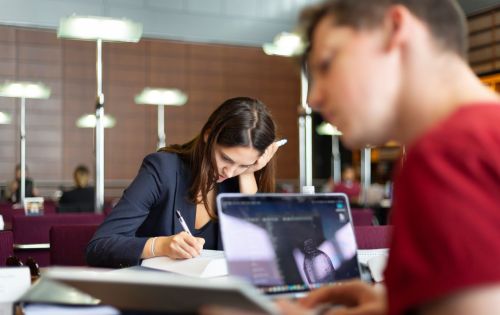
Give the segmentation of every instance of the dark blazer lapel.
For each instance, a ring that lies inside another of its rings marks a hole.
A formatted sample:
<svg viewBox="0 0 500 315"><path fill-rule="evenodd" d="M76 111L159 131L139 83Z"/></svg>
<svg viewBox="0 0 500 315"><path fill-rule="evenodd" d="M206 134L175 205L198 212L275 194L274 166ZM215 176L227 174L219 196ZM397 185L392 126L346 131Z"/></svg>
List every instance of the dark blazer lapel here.
<svg viewBox="0 0 500 315"><path fill-rule="evenodd" d="M175 231L176 234L183 231L183 229L179 221L176 216L175 211L179 210L189 228L193 233L195 225L195 205L188 200L188 194L189 186L191 182L191 175L186 166L179 158L179 167L176 173L176 186L174 206L174 215L175 223L174 221Z"/></svg>

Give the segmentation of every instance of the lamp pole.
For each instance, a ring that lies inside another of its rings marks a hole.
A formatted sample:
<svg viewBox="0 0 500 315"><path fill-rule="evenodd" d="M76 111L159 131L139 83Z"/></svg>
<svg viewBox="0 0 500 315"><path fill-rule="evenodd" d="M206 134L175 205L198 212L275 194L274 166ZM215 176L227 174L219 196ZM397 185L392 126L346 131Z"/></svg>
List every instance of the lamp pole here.
<svg viewBox="0 0 500 315"><path fill-rule="evenodd" d="M25 144L26 139L25 116L25 97L21 97L20 121L20 171L21 175L20 184L20 200L17 201L24 205L24 203L26 192L26 142Z"/></svg>
<svg viewBox="0 0 500 315"><path fill-rule="evenodd" d="M164 123L164 104L160 104L156 107L158 107L157 112L157 122L158 142L157 147L158 149L162 148L166 146L165 121Z"/></svg>
<svg viewBox="0 0 500 315"><path fill-rule="evenodd" d="M95 136L95 213L103 213L104 197L104 125L103 121L104 117L104 95L102 89L102 39L97 39L96 52L97 58L96 65L97 93L96 110L95 117L96 115Z"/></svg>
<svg viewBox="0 0 500 315"><path fill-rule="evenodd" d="M24 205L26 194L26 99L46 99L50 97L50 89L40 82L14 81L6 81L0 85L0 97L7 97L20 98L21 100L20 106L19 125L20 149L19 147L20 157L19 169L20 173L20 183L18 188L19 194L19 200L15 200L23 205Z"/></svg>
<svg viewBox="0 0 500 315"><path fill-rule="evenodd" d="M312 119L311 115L312 111L307 103L308 85L307 79L303 71L301 73L301 102L302 112L299 118L299 149L300 181L300 187L308 186L312 186Z"/></svg>
<svg viewBox="0 0 500 315"><path fill-rule="evenodd" d="M367 192L369 187L371 183L371 149L370 147L366 147L362 149L361 154L361 173L362 195L362 202L365 207L367 204Z"/></svg>
<svg viewBox="0 0 500 315"><path fill-rule="evenodd" d="M142 104L155 105L157 108L157 135L158 139L157 146L157 150L166 146L165 119L165 106L182 106L186 103L188 98L186 94L179 89L171 88L145 87L134 99L136 104Z"/></svg>
<svg viewBox="0 0 500 315"><path fill-rule="evenodd" d="M102 45L103 41L121 42L138 42L142 34L142 24L125 19L115 19L106 17L90 16L82 16L72 15L61 19L58 30L58 37L80 40L96 40L96 78L97 90L95 120L95 204L95 213L102 213L104 201L104 96L102 88Z"/></svg>
<svg viewBox="0 0 500 315"><path fill-rule="evenodd" d="M331 176L334 183L337 184L341 182L341 162L340 153L339 136L337 135L332 135L332 157L333 163L332 168L332 172Z"/></svg>

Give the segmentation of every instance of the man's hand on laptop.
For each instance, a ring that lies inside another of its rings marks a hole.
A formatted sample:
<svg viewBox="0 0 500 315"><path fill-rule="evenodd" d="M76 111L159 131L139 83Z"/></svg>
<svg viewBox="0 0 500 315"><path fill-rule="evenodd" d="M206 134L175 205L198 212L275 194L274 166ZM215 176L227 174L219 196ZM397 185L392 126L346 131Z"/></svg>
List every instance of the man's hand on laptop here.
<svg viewBox="0 0 500 315"><path fill-rule="evenodd" d="M321 288L313 291L305 297L301 299L296 303L288 301L279 301L278 304L283 314L287 315L304 314L310 314L310 310L316 310L311 314L343 315L385 315L387 312L387 305L385 287L382 285L375 285L368 284L359 280L351 280L353 281L339 282L333 285ZM324 308L325 304L336 305L328 309ZM298 308L302 309L302 313L297 313Z"/></svg>
<svg viewBox="0 0 500 315"><path fill-rule="evenodd" d="M383 285L371 285L358 280L340 282L333 285L321 288L313 291L307 296L297 301L285 300L280 300L276 302L281 314L286 315L383 315L387 314L387 306L385 288ZM200 313L203 315L259 315L256 313L230 308L215 306L209 306L202 309Z"/></svg>

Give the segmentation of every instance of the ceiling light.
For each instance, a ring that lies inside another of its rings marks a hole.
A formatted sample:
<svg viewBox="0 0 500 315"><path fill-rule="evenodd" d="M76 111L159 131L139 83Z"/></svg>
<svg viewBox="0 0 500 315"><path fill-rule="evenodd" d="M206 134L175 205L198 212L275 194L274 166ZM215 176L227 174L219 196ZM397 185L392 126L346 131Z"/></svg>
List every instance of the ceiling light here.
<svg viewBox="0 0 500 315"><path fill-rule="evenodd" d="M91 16L82 16L72 15L72 16L61 18L57 36L60 38L64 38L90 40L96 40L100 39L104 41L131 42L138 42L141 38L143 29L142 24L126 19L117 19L105 17Z"/></svg>

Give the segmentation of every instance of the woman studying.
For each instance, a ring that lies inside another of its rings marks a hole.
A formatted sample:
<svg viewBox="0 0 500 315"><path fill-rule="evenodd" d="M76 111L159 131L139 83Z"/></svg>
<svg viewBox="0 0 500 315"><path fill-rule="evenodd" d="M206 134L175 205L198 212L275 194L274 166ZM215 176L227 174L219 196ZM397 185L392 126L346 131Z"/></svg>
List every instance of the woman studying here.
<svg viewBox="0 0 500 315"><path fill-rule="evenodd" d="M166 256L176 259L185 259L198 256L203 248L210 249L222 249L218 224L216 220L215 197L220 192L240 192L244 193L269 192L274 191L274 168L271 159L279 146L275 141L275 125L266 106L257 100L244 97L238 97L226 101L213 112L197 137L183 145L171 145L145 157L137 176L126 190L118 203L96 232L87 247L86 257L89 265L105 267L123 267L139 264L142 259L158 256ZM178 216L185 221L184 228Z"/></svg>

